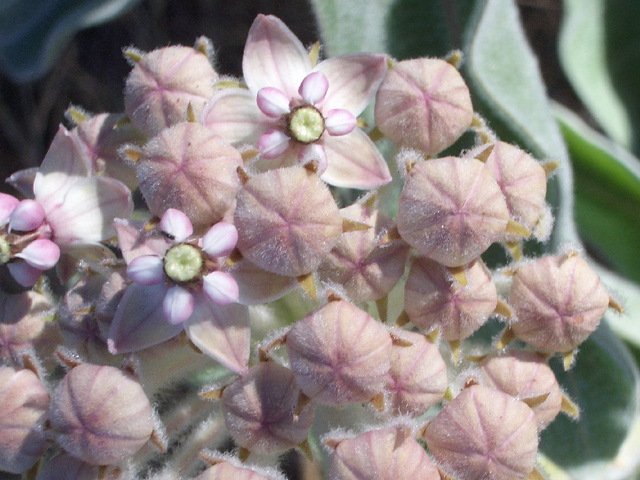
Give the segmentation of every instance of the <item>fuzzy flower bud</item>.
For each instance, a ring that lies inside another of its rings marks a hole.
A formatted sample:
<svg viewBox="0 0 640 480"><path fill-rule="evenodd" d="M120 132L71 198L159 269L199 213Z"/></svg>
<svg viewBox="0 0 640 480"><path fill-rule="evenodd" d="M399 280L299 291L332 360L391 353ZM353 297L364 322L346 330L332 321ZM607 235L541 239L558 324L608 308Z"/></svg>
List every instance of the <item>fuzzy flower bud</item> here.
<svg viewBox="0 0 640 480"><path fill-rule="evenodd" d="M509 218L506 202L498 184L484 164L478 160L467 158L445 157L417 163L410 171L400 196L398 208L398 230L403 239L423 255L449 267L461 266L480 256L490 245L503 237Z"/></svg>
<svg viewBox="0 0 640 480"><path fill-rule="evenodd" d="M422 446L406 432L393 428L379 430L372 430L352 438L340 441L332 454L331 471L330 476L331 480L440 480L440 474Z"/></svg>
<svg viewBox="0 0 640 480"><path fill-rule="evenodd" d="M429 156L435 155L451 145L470 127L473 116L473 110L469 90L457 69L444 60L436 59L420 58L398 62L388 72L376 95L375 117L379 130L400 146L419 149Z"/></svg>
<svg viewBox="0 0 640 480"><path fill-rule="evenodd" d="M365 312L349 302L339 300L331 302L312 312L296 323L286 335L286 343L292 369L303 393L320 403L334 405L368 401L382 392L385 386L390 365L391 347L391 337L385 328Z"/></svg>
<svg viewBox="0 0 640 480"><path fill-rule="evenodd" d="M47 462L44 467L39 470L36 480L59 480L63 479L84 480L119 480L121 477L121 472L115 468L104 471L101 466L91 465L66 453L63 453L56 456Z"/></svg>
<svg viewBox="0 0 640 480"><path fill-rule="evenodd" d="M234 222L238 230L239 238L237 246L243 256L264 270L284 276L300 276L314 271L336 243L342 232L343 221L338 208L328 188L313 172L301 167L292 167L265 172L250 178L239 192L234 217Z"/></svg>
<svg viewBox="0 0 640 480"><path fill-rule="evenodd" d="M515 273L509 296L509 302L516 315L516 321L512 322L511 327L516 337L535 347L549 351L570 352L594 332L609 304L609 296L596 273L585 260L576 254L544 257L518 268Z"/></svg>
<svg viewBox="0 0 640 480"><path fill-rule="evenodd" d="M462 340L468 337L483 325L494 311L498 300L496 288L490 272L480 258L465 266L464 270L467 282L465 286L461 285L445 267L429 259L419 258L413 261L405 287L405 310L410 321L426 333L439 327L444 338L448 341Z"/></svg>
<svg viewBox="0 0 640 480"><path fill-rule="evenodd" d="M485 387L475 385L463 390L453 401L446 405L425 430L424 436L430 452L436 461L446 473L457 479L525 480L533 470L537 454L538 440L535 416L532 410L525 404L504 393Z"/></svg>
<svg viewBox="0 0 640 480"><path fill-rule="evenodd" d="M50 410L50 417L52 437L69 453L91 465L108 465L122 462L134 455L150 438L154 428L150 403L138 382L128 374L115 367L81 364L67 373L54 392Z"/></svg>
<svg viewBox="0 0 640 480"><path fill-rule="evenodd" d="M44 452L46 445L46 439L42 429L49 403L49 395L36 375L31 370L17 370L10 367L0 366L0 470L16 474L25 472L32 467Z"/></svg>
<svg viewBox="0 0 640 480"><path fill-rule="evenodd" d="M306 440L314 419L314 408L312 404L298 408L300 393L293 374L290 370L274 362L265 362L252 367L244 376L239 378L224 389L221 401L227 427L234 441L242 447L253 452L270 454L277 453L296 447Z"/></svg>
<svg viewBox="0 0 640 480"><path fill-rule="evenodd" d="M234 459L226 459L208 468L193 480L227 480L231 479L236 480L285 480L283 476L278 472L261 468L251 468L243 465L238 461Z"/></svg>

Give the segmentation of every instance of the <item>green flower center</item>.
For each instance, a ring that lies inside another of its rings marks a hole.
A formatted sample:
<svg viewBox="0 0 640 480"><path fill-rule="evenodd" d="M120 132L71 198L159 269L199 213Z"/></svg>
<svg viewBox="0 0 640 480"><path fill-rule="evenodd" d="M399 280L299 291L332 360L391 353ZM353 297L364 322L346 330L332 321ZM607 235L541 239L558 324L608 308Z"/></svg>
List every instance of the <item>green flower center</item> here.
<svg viewBox="0 0 640 480"><path fill-rule="evenodd" d="M325 127L324 119L319 110L312 106L308 105L304 105L293 109L288 116L287 135L303 144L308 144L317 141L323 134Z"/></svg>
<svg viewBox="0 0 640 480"><path fill-rule="evenodd" d="M11 258L11 253L10 244L4 235L0 235L0 265L8 262Z"/></svg>
<svg viewBox="0 0 640 480"><path fill-rule="evenodd" d="M164 259L164 268L166 275L174 281L178 283L188 282L197 277L200 272L203 265L202 255L200 249L188 244L181 244L173 247L166 252Z"/></svg>

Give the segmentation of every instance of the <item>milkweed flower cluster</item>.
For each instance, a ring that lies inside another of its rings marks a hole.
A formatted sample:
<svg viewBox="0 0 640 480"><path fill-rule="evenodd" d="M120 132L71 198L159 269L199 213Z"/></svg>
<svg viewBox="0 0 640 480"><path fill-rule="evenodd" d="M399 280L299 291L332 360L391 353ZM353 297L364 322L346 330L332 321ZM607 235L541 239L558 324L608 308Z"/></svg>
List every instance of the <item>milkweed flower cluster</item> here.
<svg viewBox="0 0 640 480"><path fill-rule="evenodd" d="M556 165L540 162L517 146L500 141L474 113L469 90L453 61L424 58L398 62L385 55L364 53L319 60L317 44L308 51L278 17L259 15L245 45L242 80L221 77L212 66L212 47L200 37L194 47L170 46L146 53L129 48L125 53L133 66L125 87L125 114L89 115L73 107L69 116L76 124L70 131L61 126L39 170L16 173L9 181L20 188L19 196L0 194L0 262L3 273L0 307L0 470L43 480L64 471L81 479L110 478L283 479L277 458L293 448L326 467L324 475L337 480L439 478L512 480L541 477L536 463L540 433L561 412L577 417L579 410L563 392L548 362L559 356L570 369L576 348L596 329L606 309L617 306L579 251L569 248L552 256L527 258L524 240L545 242L553 220L545 201L547 176ZM391 169L373 141L382 135L395 143L399 193L387 206L379 198L393 199ZM493 244L502 244L513 262L495 271L482 257ZM491 343L475 336L487 323L502 324L502 336ZM357 118L375 100L373 128ZM345 204L346 188L360 190L360 199ZM459 142L469 129L477 134L473 146Z"/></svg>

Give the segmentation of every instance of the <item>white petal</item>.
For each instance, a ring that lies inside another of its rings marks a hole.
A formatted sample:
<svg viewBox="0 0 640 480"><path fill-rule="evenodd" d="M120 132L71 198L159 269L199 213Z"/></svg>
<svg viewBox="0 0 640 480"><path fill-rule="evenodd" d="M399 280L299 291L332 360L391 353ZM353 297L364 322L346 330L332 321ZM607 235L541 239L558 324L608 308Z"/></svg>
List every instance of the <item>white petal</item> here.
<svg viewBox="0 0 640 480"><path fill-rule="evenodd" d="M225 222L219 222L211 227L207 232L203 238L203 249L209 256L213 257L226 256L235 248L238 238L238 233L236 227L232 224Z"/></svg>
<svg viewBox="0 0 640 480"><path fill-rule="evenodd" d="M188 290L177 285L176 285L168 289L163 301L163 310L166 320L173 325L178 325L184 323L191 315L194 309L194 297Z"/></svg>
<svg viewBox="0 0 640 480"><path fill-rule="evenodd" d="M278 89L270 87L266 87L257 92L257 104L260 110L266 115L272 118L277 118L289 112L290 110L290 98L286 96Z"/></svg>
<svg viewBox="0 0 640 480"><path fill-rule="evenodd" d="M329 87L328 78L321 72L313 72L306 76L301 83L298 91L307 104L313 105L324 100L326 94Z"/></svg>
<svg viewBox="0 0 640 480"><path fill-rule="evenodd" d="M9 230L26 231L24 232L34 230L41 225L45 218L45 211L39 203L33 200L27 199L19 202L12 211L9 220Z"/></svg>
<svg viewBox="0 0 640 480"><path fill-rule="evenodd" d="M181 243L193 234L193 227L189 217L180 210L169 208L163 215L159 225L161 231L170 235L175 239L176 243Z"/></svg>
<svg viewBox="0 0 640 480"><path fill-rule="evenodd" d="M42 274L42 270L34 267L23 261L19 261L13 262L7 264L9 271L17 283L25 287L31 287L36 283Z"/></svg>
<svg viewBox="0 0 640 480"><path fill-rule="evenodd" d="M163 261L160 257L153 255L143 255L132 260L127 267L127 276L137 284L150 286L161 283L165 278L164 274Z"/></svg>
<svg viewBox="0 0 640 480"><path fill-rule="evenodd" d="M323 174L328 166L326 153L324 147L318 143L315 143L307 145L302 148L298 157L298 163L303 166L314 161L317 166L317 171L319 176Z"/></svg>
<svg viewBox="0 0 640 480"><path fill-rule="evenodd" d="M238 285L233 277L226 273L219 271L215 271L205 276L203 280L203 291L210 300L219 305L227 305L238 301L239 293Z"/></svg>
<svg viewBox="0 0 640 480"><path fill-rule="evenodd" d="M257 145L263 157L269 159L273 159L278 157L284 153L289 147L289 137L281 131L273 129L267 132L260 137Z"/></svg>
<svg viewBox="0 0 640 480"><path fill-rule="evenodd" d="M243 72L246 83L251 91L256 92L265 87L273 87L279 89L289 98L297 97L297 90L304 77L311 72L311 62L307 52L301 42L287 27L281 20L274 16L258 15L249 32L243 55Z"/></svg>
<svg viewBox="0 0 640 480"><path fill-rule="evenodd" d="M339 136L348 134L357 126L357 119L348 110L342 109L334 109L327 112L325 119L325 127L329 134L333 136Z"/></svg>
<svg viewBox="0 0 640 480"><path fill-rule="evenodd" d="M60 250L58 246L50 240L44 239L37 239L31 243L18 254L15 256L23 259L30 265L40 270L46 270L56 265L60 257Z"/></svg>
<svg viewBox="0 0 640 480"><path fill-rule="evenodd" d="M10 195L0 192L0 227L6 225L9 221L10 216L14 208L18 205L19 201L18 199Z"/></svg>

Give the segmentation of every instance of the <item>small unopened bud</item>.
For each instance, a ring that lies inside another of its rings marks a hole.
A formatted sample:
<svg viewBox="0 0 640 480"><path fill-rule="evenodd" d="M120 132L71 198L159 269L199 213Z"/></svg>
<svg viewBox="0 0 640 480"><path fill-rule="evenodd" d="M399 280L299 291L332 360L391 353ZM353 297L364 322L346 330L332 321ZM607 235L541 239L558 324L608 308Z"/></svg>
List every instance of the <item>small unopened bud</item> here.
<svg viewBox="0 0 640 480"><path fill-rule="evenodd" d="M471 126L473 111L469 90L459 72L448 62L438 59L420 58L398 62L388 72L376 95L375 116L378 129L399 146L413 148L423 151L428 156L435 155L451 145Z"/></svg>
<svg viewBox="0 0 640 480"><path fill-rule="evenodd" d="M43 426L49 404L49 395L36 375L30 370L17 370L10 367L0 366L0 470L7 472L19 474L25 472L32 467L44 452L46 447L46 440L43 430Z"/></svg>
<svg viewBox="0 0 640 480"><path fill-rule="evenodd" d="M392 342L388 331L368 314L351 303L340 300L331 302L312 312L295 324L286 336L286 343L292 369L303 392L319 403L339 405L370 400L382 392L385 386L390 365L391 348Z"/></svg>
<svg viewBox="0 0 640 480"><path fill-rule="evenodd" d="M585 340L596 328L609 305L609 296L596 273L585 260L576 254L544 257L518 268L515 272L509 296L509 303L515 312L516 320L511 323L511 329L517 338L535 347L549 351L568 352L572 350Z"/></svg>
<svg viewBox="0 0 640 480"><path fill-rule="evenodd" d="M407 432L394 428L379 430L372 430L352 438L340 441L332 454L331 470L330 479L337 480L440 480L440 474L422 446Z"/></svg>
<svg viewBox="0 0 640 480"><path fill-rule="evenodd" d="M250 178L243 186L237 197L237 205L234 215L234 223L238 230L239 237L237 246L243 256L264 270L281 275L298 277L314 271L336 243L342 232L343 221L338 208L327 186L313 173L301 166L268 171Z"/></svg>
<svg viewBox="0 0 640 480"><path fill-rule="evenodd" d="M535 416L532 410L524 403L505 393L478 385L474 385L465 389L455 398L445 406L425 430L424 436L430 452L443 470L454 478L505 480L523 480L533 471L537 454L538 440Z"/></svg>
<svg viewBox="0 0 640 480"><path fill-rule="evenodd" d="M509 218L506 201L495 179L480 160L469 158L443 157L416 164L409 172L399 199L398 212L398 230L403 239L423 255L449 267L461 266L477 258L493 243L503 237Z"/></svg>
<svg viewBox="0 0 640 480"><path fill-rule="evenodd" d="M53 394L50 411L51 435L67 452L92 465L108 465L122 462L134 455L150 438L154 428L150 403L140 385L132 376L115 367L81 364L69 371L60 383Z"/></svg>
<svg viewBox="0 0 640 480"><path fill-rule="evenodd" d="M245 376L239 378L224 389L221 400L227 428L236 443L249 451L268 454L277 453L296 447L306 440L314 418L314 407L310 403L298 409L300 393L293 374L290 370L274 362L265 362L252 367Z"/></svg>
<svg viewBox="0 0 640 480"><path fill-rule="evenodd" d="M285 480L283 475L278 472L261 468L253 468L241 465L239 461L230 459L226 459L208 468L193 480L280 480Z"/></svg>
<svg viewBox="0 0 640 480"><path fill-rule="evenodd" d="M445 267L430 259L418 258L412 264L405 287L405 310L411 322L426 333L438 328L447 342L465 339L482 326L494 311L498 300L496 288L490 272L480 258L463 267L467 283L466 286L461 285Z"/></svg>

